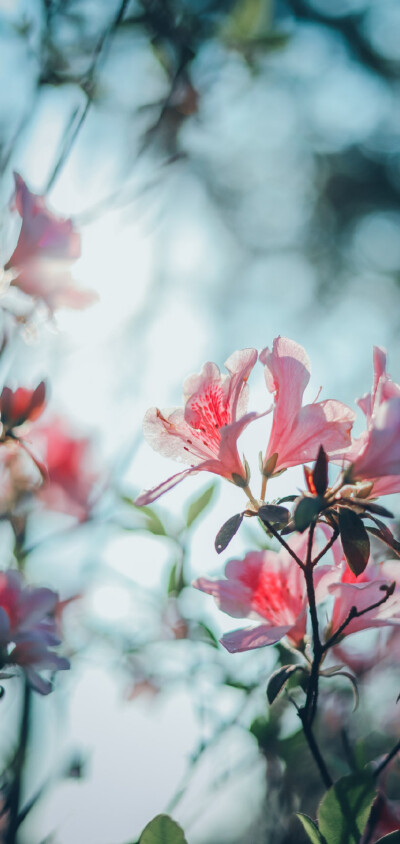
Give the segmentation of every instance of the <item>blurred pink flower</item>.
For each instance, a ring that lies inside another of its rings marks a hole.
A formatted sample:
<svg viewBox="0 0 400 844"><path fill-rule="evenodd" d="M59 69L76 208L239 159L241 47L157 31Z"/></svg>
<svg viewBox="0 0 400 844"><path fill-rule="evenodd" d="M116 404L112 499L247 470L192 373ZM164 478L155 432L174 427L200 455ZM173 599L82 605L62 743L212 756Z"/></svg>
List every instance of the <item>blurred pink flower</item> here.
<svg viewBox="0 0 400 844"><path fill-rule="evenodd" d="M71 220L62 218L53 214L47 209L44 197L31 192L20 175L15 172L15 191L14 206L23 220L17 244L5 268L17 267L26 264L28 260L38 257L55 257L59 259L75 260L80 257L81 251L80 235L75 231Z"/></svg>
<svg viewBox="0 0 400 844"><path fill-rule="evenodd" d="M371 816L361 840L360 844L376 844L392 832L400 831L400 801L389 800L381 790L375 799L372 807Z"/></svg>
<svg viewBox="0 0 400 844"><path fill-rule="evenodd" d="M243 486L247 484L246 470L238 454L237 441L241 433L250 422L258 417L257 413L246 413L248 392L247 381L257 359L257 352L253 349L245 349L232 354L225 364L229 374L222 376L216 364L210 362L205 364L200 374L189 376L184 383L184 408L176 408L166 416L157 408L151 408L145 415L143 428L146 441L162 455L189 464L189 468L175 475L156 487L139 495L135 503L140 506L150 504L189 475L202 471L207 471L224 477L228 480Z"/></svg>
<svg viewBox="0 0 400 844"><path fill-rule="evenodd" d="M51 313L60 308L83 309L96 302L99 298L95 292L77 287L70 271L63 265L54 261L32 259L28 264L23 266L16 279L12 280L12 285L19 288L22 292L36 299L42 300L47 306Z"/></svg>
<svg viewBox="0 0 400 844"><path fill-rule="evenodd" d="M94 488L99 478L99 474L95 468L91 442L89 438L76 436L61 417L55 416L33 428L30 435L30 441L40 454L46 469L44 482L37 494L37 498L49 509L70 514L82 522L88 518L93 504L93 494Z"/></svg>
<svg viewBox="0 0 400 844"><path fill-rule="evenodd" d="M81 241L79 233L75 230L71 220L56 216L47 209L44 197L31 192L20 175L15 173L15 196L13 205L21 216L22 222L20 233L15 249L5 266L5 270L14 270L14 275L11 284L33 298L43 300L52 314L59 307L82 308L97 300L96 294L90 291L80 290L76 285L69 271L69 264L79 258L81 253Z"/></svg>
<svg viewBox="0 0 400 844"><path fill-rule="evenodd" d="M393 581L393 567L388 563L376 564L371 560L362 574L356 577L344 561L341 565L341 571L337 582L331 583L328 588L329 592L334 598L334 602L329 630L329 635L335 632L345 620L354 606L359 612L382 600L385 594L381 587L389 586ZM400 589L396 588L393 594L381 605L358 618L354 618L345 629L344 636L369 628L374 628L393 625L400 625Z"/></svg>
<svg viewBox="0 0 400 844"><path fill-rule="evenodd" d="M305 580L303 572L286 550L282 548L278 553L269 550L249 552L243 559L233 559L228 562L225 569L225 579L217 580L201 577L192 584L200 590L213 596L221 610L236 618L249 618L262 623L252 627L233 631L223 636L221 642L230 653L238 652L274 644L286 635L296 648L304 638L306 632L308 600ZM334 566L323 566L315 570L316 595L318 603L328 595L328 586L338 574ZM289 544L301 559L306 553L308 538L302 534L290 539Z"/></svg>
<svg viewBox="0 0 400 844"><path fill-rule="evenodd" d="M3 667L7 665L18 665L23 668L30 683L40 694L47 694L52 688L50 681L40 676L39 670L61 670L69 668L69 662L66 658L58 656L52 648L60 643L54 615L58 601L58 595L50 589L25 586L22 574L14 570L0 572L0 657Z"/></svg>
<svg viewBox="0 0 400 844"><path fill-rule="evenodd" d="M274 341L272 352L266 347L260 354L260 361L264 364L265 377L268 390L273 393L275 400L272 429L264 460L264 467L274 454L278 455L276 463L273 467L273 472L278 472L283 469L316 459L321 444L329 456L350 445L350 433L355 417L353 411L341 402L334 400L327 400L302 406L303 395L310 378L310 362L303 347L292 340L278 336Z"/></svg>
<svg viewBox="0 0 400 844"><path fill-rule="evenodd" d="M27 421L33 421L39 417L44 409L46 401L46 389L45 382L41 381L37 387L33 390L20 387L13 392L9 387L5 386L0 395L0 410L1 420L3 427L3 434L6 434L13 429L19 427Z"/></svg>
<svg viewBox="0 0 400 844"><path fill-rule="evenodd" d="M374 347L373 355L374 375L372 391L358 400L358 404L366 417L367 429L352 445L345 457L347 462L351 462L351 480L369 480L374 483L370 495L375 497L400 491L400 386L392 381L386 371L386 352L378 347Z"/></svg>

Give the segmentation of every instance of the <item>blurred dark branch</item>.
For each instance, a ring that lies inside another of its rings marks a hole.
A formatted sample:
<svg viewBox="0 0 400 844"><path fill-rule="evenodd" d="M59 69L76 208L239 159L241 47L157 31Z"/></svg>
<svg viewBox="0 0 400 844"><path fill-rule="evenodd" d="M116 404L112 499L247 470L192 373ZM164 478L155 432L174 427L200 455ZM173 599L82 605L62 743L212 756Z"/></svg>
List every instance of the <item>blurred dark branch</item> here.
<svg viewBox="0 0 400 844"><path fill-rule="evenodd" d="M81 80L81 87L85 91L87 99L85 104L80 114L78 108L73 112L55 165L49 177L45 190L45 194L51 189L67 159L74 143L85 120L92 103L94 82L96 71L101 57L104 60L112 39L121 23L123 19L129 0L122 0L118 8L118 10L110 26L105 30L98 41L94 51L91 64L87 73Z"/></svg>

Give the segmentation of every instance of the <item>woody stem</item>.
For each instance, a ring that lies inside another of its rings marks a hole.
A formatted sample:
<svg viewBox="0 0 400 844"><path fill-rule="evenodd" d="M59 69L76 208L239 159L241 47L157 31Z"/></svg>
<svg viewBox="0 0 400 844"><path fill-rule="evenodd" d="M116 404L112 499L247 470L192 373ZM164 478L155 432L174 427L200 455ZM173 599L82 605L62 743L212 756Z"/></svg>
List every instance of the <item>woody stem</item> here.
<svg viewBox="0 0 400 844"><path fill-rule="evenodd" d="M332 785L332 780L322 756L312 730L312 724L316 713L318 698L318 689L319 671L323 653L322 645L320 640L313 572L312 548L315 529L315 524L311 524L309 532L306 561L303 568L306 584L310 613L313 637L313 659L305 704L299 711L299 716L301 720L305 737L318 768L326 789Z"/></svg>

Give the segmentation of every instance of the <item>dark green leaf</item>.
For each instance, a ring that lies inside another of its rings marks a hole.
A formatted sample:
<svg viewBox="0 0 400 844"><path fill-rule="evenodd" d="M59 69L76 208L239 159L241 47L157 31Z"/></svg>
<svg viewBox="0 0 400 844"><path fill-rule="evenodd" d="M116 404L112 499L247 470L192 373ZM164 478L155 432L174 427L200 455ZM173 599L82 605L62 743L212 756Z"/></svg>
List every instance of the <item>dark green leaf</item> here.
<svg viewBox="0 0 400 844"><path fill-rule="evenodd" d="M371 516L370 518L377 524L378 528L375 528L368 526L367 527L368 532L374 535L382 541L392 549L399 558L400 556L400 542L394 538L393 534L385 524L379 520Z"/></svg>
<svg viewBox="0 0 400 844"><path fill-rule="evenodd" d="M368 562L370 551L370 543L367 531L361 519L354 511L347 507L341 507L339 511L339 526L343 548L349 567L356 577L360 575L364 570Z"/></svg>
<svg viewBox="0 0 400 844"><path fill-rule="evenodd" d="M183 831L179 825L166 815L160 814L155 817L145 828L140 837L139 844L187 844Z"/></svg>
<svg viewBox="0 0 400 844"><path fill-rule="evenodd" d="M218 532L215 541L215 548L218 554L220 553L227 547L231 540L238 530L242 522L244 514L243 513L239 513L227 520Z"/></svg>
<svg viewBox="0 0 400 844"><path fill-rule="evenodd" d="M326 452L321 444L316 463L312 473L312 479L317 495L323 496L328 486L328 462Z"/></svg>
<svg viewBox="0 0 400 844"><path fill-rule="evenodd" d="M300 532L304 532L309 527L311 523L315 521L320 511L323 501L318 497L303 496L299 501L294 511L294 519L295 529Z"/></svg>
<svg viewBox="0 0 400 844"><path fill-rule="evenodd" d="M318 811L319 830L326 840L327 844L359 844L362 835L367 823L373 801L376 795L372 775L368 772L362 772L342 777L332 786L321 801Z"/></svg>
<svg viewBox="0 0 400 844"><path fill-rule="evenodd" d="M186 526L189 528L198 517L207 507L211 500L217 484L213 484L208 487L194 500L190 504L187 512L186 521Z"/></svg>
<svg viewBox="0 0 400 844"><path fill-rule="evenodd" d="M295 501L298 496L293 494L294 495L288 495L283 497L279 499L277 499L278 504L282 504L286 502L291 502Z"/></svg>
<svg viewBox="0 0 400 844"><path fill-rule="evenodd" d="M400 831L395 831L393 832L388 834L376 841L375 844L400 844Z"/></svg>
<svg viewBox="0 0 400 844"><path fill-rule="evenodd" d="M351 501L363 507L367 511L371 512L377 515L388 518L394 518L393 513L386 508L373 502L368 501L354 497Z"/></svg>
<svg viewBox="0 0 400 844"><path fill-rule="evenodd" d="M306 815L302 813L296 813L304 828L307 833L310 840L313 844L326 844L326 840L322 836L314 822Z"/></svg>
<svg viewBox="0 0 400 844"><path fill-rule="evenodd" d="M270 504L272 505L263 505L258 509L258 516L268 528L268 523L273 525L284 526L289 522L290 514L287 508L280 506Z"/></svg>
<svg viewBox="0 0 400 844"><path fill-rule="evenodd" d="M305 670L303 666L290 664L279 668L270 676L267 686L267 694L268 702L272 704L280 692L293 674L298 670L303 671Z"/></svg>

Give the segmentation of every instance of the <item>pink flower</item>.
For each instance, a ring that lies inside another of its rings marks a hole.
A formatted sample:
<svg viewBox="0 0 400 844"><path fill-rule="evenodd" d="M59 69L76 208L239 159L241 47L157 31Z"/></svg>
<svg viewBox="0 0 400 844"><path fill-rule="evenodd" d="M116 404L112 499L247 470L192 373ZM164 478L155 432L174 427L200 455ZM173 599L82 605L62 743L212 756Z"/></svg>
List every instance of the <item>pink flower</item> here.
<svg viewBox="0 0 400 844"><path fill-rule="evenodd" d="M60 644L54 615L58 601L58 595L50 589L25 586L21 572L12 570L0 573L0 659L3 665L18 665L23 668L32 686L43 695L51 691L51 683L39 675L38 671L42 669L54 671L69 668L69 661L57 655L51 648Z"/></svg>
<svg viewBox="0 0 400 844"><path fill-rule="evenodd" d="M52 315L58 309L63 308L80 309L85 308L97 301L98 297L95 292L77 287L70 271L63 265L54 261L32 259L28 264L23 266L19 272L17 278L12 281L12 285L19 288L24 294L43 301Z"/></svg>
<svg viewBox="0 0 400 844"><path fill-rule="evenodd" d="M30 439L33 445L40 453L46 469L44 482L37 495L38 499L49 509L66 513L75 517L82 522L88 518L93 504L93 491L99 477L94 467L94 460L91 441L87 438L76 436L69 428L64 419L54 416L49 421L33 428L31 432Z"/></svg>
<svg viewBox="0 0 400 844"><path fill-rule="evenodd" d="M23 220L16 248L4 268L15 272L11 284L27 295L44 302L52 314L59 307L82 308L97 300L97 296L93 292L79 289L75 284L68 268L69 264L79 258L81 253L81 241L79 233L75 230L71 220L56 216L47 209L44 197L31 193L19 173L14 175L16 187L14 205Z"/></svg>
<svg viewBox="0 0 400 844"><path fill-rule="evenodd" d="M374 378L372 392L358 400L358 404L366 416L367 430L354 442L346 455L346 461L351 461L350 480L370 480L374 483L370 494L375 497L400 491L400 386L392 381L386 371L386 353L378 347L374 347L373 359L374 367Z"/></svg>
<svg viewBox="0 0 400 844"><path fill-rule="evenodd" d="M378 565L371 560L362 574L357 577L353 574L344 561L341 566L340 581L329 584L328 591L335 598L329 630L329 635L333 634L345 620L354 606L359 612L382 600L385 594L381 587L389 586L393 581L393 568L388 562ZM351 621L345 629L343 635L346 636L364 629L395 625L400 625L400 590L395 590L394 594L378 607Z"/></svg>
<svg viewBox="0 0 400 844"><path fill-rule="evenodd" d="M305 580L303 572L286 550L282 549L279 553L272 551L256 551L248 553L243 559L235 559L228 561L225 570L225 580L215 580L202 577L193 584L196 588L213 596L221 610L234 617L247 617L260 623L250 628L236 630L224 635L220 641L230 653L238 652L274 644L286 635L294 647L298 647L304 638L306 632L308 600ZM327 588L332 579L337 576L335 568L330 566L316 568L315 577L317 602L323 600L327 594ZM300 558L305 557L308 539L301 534L290 540L290 545Z"/></svg>
<svg viewBox="0 0 400 844"><path fill-rule="evenodd" d="M4 387L0 395L0 408L1 420L3 427L5 433L19 427L27 421L33 421L39 417L44 409L46 401L46 389L45 382L41 381L37 387L33 390L20 387L14 392L8 387Z"/></svg>
<svg viewBox="0 0 400 844"><path fill-rule="evenodd" d="M264 460L264 465L277 453L277 459L271 473L316 459L321 444L329 456L349 445L351 429L355 416L352 410L337 400L327 400L302 406L303 395L310 378L310 363L304 349L293 341L286 338L278 337L274 340L272 352L266 347L260 354L260 360L265 366L265 377L268 390L275 395L275 402L272 429Z"/></svg>
<svg viewBox="0 0 400 844"><path fill-rule="evenodd" d="M47 209L44 198L31 192L20 175L15 172L15 194L14 205L23 220L17 244L14 251L6 265L6 269L13 267L19 268L33 258L46 257L71 260L75 260L80 257L81 251L80 235L75 231L71 220L58 217Z"/></svg>
<svg viewBox="0 0 400 844"><path fill-rule="evenodd" d="M363 836L361 840L361 844L377 844L391 833L400 830L400 801L389 800L383 792L380 790L373 804L370 818Z"/></svg>
<svg viewBox="0 0 400 844"><path fill-rule="evenodd" d="M146 441L162 455L190 465L189 467L151 490L143 492L136 500L136 505L148 505L185 478L200 471L207 471L224 477L228 480L243 486L247 485L247 474L237 450L237 440L247 425L257 417L257 413L246 413L248 389L247 380L257 359L257 352L253 349L246 349L232 354L225 364L229 374L223 376L214 362L205 363L201 373L187 377L184 386L185 408L176 408L166 416L157 408L152 408L146 413L143 428Z"/></svg>

